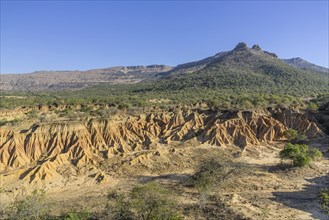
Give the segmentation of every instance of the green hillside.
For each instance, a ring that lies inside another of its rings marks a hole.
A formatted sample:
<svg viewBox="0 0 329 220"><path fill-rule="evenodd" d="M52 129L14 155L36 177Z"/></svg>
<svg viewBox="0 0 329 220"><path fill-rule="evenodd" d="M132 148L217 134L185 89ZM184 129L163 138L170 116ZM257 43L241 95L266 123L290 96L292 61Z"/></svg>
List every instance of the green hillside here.
<svg viewBox="0 0 329 220"><path fill-rule="evenodd" d="M327 73L302 70L291 66L279 59L275 54L264 51L256 45L249 49L244 43L239 43L233 50L223 55L213 59L208 63L199 63L205 67L199 68L193 67L196 71L190 71L191 68L186 68L186 72L180 68L177 72L175 69L165 76L161 77L154 85L153 89L162 90L177 90L195 88L208 88L224 90L231 89L239 91L287 93L304 92L302 93L324 92L329 90L329 76Z"/></svg>

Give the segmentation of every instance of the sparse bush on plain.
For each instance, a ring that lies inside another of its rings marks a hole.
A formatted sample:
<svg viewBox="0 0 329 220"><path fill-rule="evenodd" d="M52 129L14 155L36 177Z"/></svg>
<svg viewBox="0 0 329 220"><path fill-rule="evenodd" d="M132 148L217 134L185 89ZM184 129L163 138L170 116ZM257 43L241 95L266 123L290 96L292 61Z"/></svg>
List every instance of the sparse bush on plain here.
<svg viewBox="0 0 329 220"><path fill-rule="evenodd" d="M129 198L123 193L121 193L117 191L110 191L107 196L108 202L105 213L104 214L109 217L114 219L121 220L127 220L132 219L133 214L131 210L131 203Z"/></svg>
<svg viewBox="0 0 329 220"><path fill-rule="evenodd" d="M140 218L144 220L157 219L164 219L177 220L182 218L176 210L177 206L170 191L163 187L155 183L150 183L143 185L134 187L131 193L132 205L137 214Z"/></svg>
<svg viewBox="0 0 329 220"><path fill-rule="evenodd" d="M46 202L45 191L41 190L34 190L31 194L22 199L14 201L9 208L9 213L10 219L25 220L36 220L47 219L47 213L49 206Z"/></svg>
<svg viewBox="0 0 329 220"><path fill-rule="evenodd" d="M194 177L195 186L199 192L207 192L219 187L230 177L236 176L244 172L244 168L243 165L227 160L226 159L222 160L216 158L212 158L202 162L196 170Z"/></svg>
<svg viewBox="0 0 329 220"><path fill-rule="evenodd" d="M108 199L109 203L107 207L108 209L106 215L113 219L131 219L154 220L179 220L183 218L177 210L177 204L171 192L165 188L155 183L148 183L140 186L135 186L129 194L120 193L115 191L110 192L108 195Z"/></svg>

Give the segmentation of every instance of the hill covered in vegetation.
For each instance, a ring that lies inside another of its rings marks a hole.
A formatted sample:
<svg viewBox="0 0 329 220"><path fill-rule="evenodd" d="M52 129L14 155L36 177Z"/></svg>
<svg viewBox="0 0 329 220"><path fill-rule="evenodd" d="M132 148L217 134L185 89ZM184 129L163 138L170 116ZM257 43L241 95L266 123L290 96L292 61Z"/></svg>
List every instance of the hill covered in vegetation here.
<svg viewBox="0 0 329 220"><path fill-rule="evenodd" d="M191 65L179 66L160 78L151 89L164 90L178 90L190 88L206 88L226 90L231 88L235 91L270 92L282 92L286 93L301 92L321 92L328 91L329 74L325 72L320 72L300 69L292 66L279 59L276 54L264 51L257 45L249 49L245 43L239 43L234 49L228 52L218 54L211 59L204 60L200 62L196 62Z"/></svg>
<svg viewBox="0 0 329 220"><path fill-rule="evenodd" d="M289 64L294 67L306 70L312 70L320 72L324 72L329 73L329 69L324 67L319 66L302 59L303 58L297 57L295 58L287 59L283 59L283 61Z"/></svg>

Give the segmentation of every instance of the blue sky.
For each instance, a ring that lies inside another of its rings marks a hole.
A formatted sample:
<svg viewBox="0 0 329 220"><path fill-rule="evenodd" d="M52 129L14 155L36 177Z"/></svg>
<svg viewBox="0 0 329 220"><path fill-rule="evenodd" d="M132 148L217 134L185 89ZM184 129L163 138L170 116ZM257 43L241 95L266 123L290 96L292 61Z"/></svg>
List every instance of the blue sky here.
<svg viewBox="0 0 329 220"><path fill-rule="evenodd" d="M282 58L301 57L316 64L328 67L328 37L328 11L329 5L328 1L190 1L5 1L1 0L1 73L24 73L39 70L83 70L122 65L139 65L158 64L175 65L204 58L213 55L218 52L232 49L239 42L246 42L250 47L257 42L263 49L277 53Z"/></svg>

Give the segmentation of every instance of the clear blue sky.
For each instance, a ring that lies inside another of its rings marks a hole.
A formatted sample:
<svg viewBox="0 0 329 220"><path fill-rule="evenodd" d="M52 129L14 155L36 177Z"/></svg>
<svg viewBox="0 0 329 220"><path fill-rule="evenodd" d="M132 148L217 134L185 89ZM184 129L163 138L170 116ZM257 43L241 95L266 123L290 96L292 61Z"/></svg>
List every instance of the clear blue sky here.
<svg viewBox="0 0 329 220"><path fill-rule="evenodd" d="M232 49L239 42L246 42L250 47L257 42L263 49L277 53L282 58L301 57L316 64L328 67L328 25L328 1L237 1L96 1L1 1L1 73L24 73L39 70L82 70L122 65L139 65L158 64L175 65L204 58L213 55L218 52Z"/></svg>

